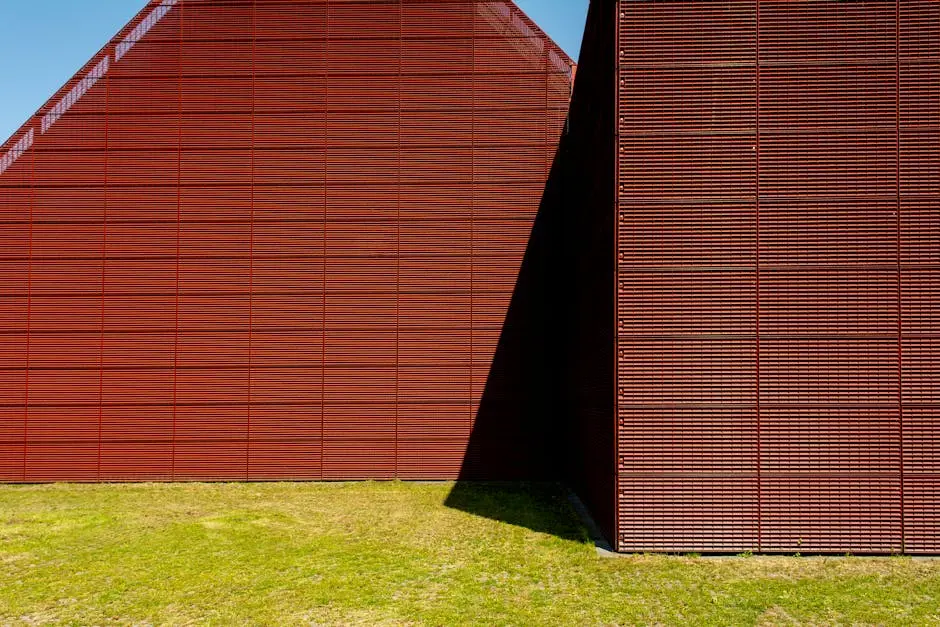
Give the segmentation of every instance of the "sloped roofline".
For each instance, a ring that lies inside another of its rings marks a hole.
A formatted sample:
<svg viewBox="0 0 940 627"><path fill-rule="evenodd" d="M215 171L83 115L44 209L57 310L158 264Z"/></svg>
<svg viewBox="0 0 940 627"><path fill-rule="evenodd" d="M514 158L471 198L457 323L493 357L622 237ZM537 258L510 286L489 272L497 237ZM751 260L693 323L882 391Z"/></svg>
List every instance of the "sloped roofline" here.
<svg viewBox="0 0 940 627"><path fill-rule="evenodd" d="M101 68L120 58L129 48L125 42L142 24L162 7L167 7L167 13L180 0L148 0L144 7L122 28L99 49L83 66L0 145L0 163L7 159L7 167L32 146L35 136L48 131L50 115L57 119L64 111L57 112L53 110L65 101L70 107L69 96L75 89L82 93L103 75ZM505 6L509 12L509 23L521 34L526 35L523 29L527 28L536 36L543 40L548 47L549 52L554 54L559 63L566 65L569 70L569 80L573 82L577 63L512 0L494 0L483 2L492 7ZM516 23L514 17L521 22Z"/></svg>
<svg viewBox="0 0 940 627"><path fill-rule="evenodd" d="M111 38L61 87L52 94L4 143L0 144L0 158L7 154L15 145L31 131L38 134L42 129L36 122L45 116L100 65L106 57L111 57L110 50L126 37L145 20L156 7L163 4L164 0L148 0L144 7L123 27Z"/></svg>
<svg viewBox="0 0 940 627"><path fill-rule="evenodd" d="M533 20L516 4L515 0L502 0L520 14L521 19L538 35L543 38L555 54L572 69L572 78L577 64L552 38L539 27L537 23Z"/></svg>

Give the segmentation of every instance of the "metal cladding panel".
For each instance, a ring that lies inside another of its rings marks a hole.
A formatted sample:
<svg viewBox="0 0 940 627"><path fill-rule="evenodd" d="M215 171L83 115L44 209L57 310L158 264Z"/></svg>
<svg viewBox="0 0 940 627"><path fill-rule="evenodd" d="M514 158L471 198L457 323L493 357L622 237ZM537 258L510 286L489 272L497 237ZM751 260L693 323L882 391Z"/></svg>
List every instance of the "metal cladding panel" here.
<svg viewBox="0 0 940 627"><path fill-rule="evenodd" d="M620 550L815 552L938 552L936 418L939 337L936 322L940 140L940 13L935 2L742 2L621 3L619 15L619 158L618 309Z"/></svg>
<svg viewBox="0 0 940 627"><path fill-rule="evenodd" d="M568 108L572 63L513 3L465 0L153 0L0 150L0 381L0 481L192 480L410 478L457 478Z"/></svg>
<svg viewBox="0 0 940 627"><path fill-rule="evenodd" d="M663 3L619 3L618 188L619 193L617 302L618 350L618 549L624 551L734 551L757 548L756 313L756 154L756 106L754 74L756 8L751 1L712 3L675 2Z"/></svg>
<svg viewBox="0 0 940 627"><path fill-rule="evenodd" d="M905 550L914 553L935 553L940 551L940 393L940 228L940 4L925 2L900 2L899 21L899 123L900 159L899 166L900 210L901 370L901 396L903 411L903 515Z"/></svg>

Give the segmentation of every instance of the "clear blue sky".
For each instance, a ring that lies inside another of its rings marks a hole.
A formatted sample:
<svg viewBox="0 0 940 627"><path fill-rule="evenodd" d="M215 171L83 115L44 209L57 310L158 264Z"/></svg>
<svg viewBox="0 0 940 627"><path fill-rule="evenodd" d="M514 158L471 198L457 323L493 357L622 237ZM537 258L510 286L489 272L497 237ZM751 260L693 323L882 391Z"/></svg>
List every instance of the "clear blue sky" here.
<svg viewBox="0 0 940 627"><path fill-rule="evenodd" d="M88 60L102 46L146 4L145 0L0 0L0 40L3 44L0 56L0 144L4 141ZM516 0L518 6L524 11L576 60L578 55L589 0Z"/></svg>

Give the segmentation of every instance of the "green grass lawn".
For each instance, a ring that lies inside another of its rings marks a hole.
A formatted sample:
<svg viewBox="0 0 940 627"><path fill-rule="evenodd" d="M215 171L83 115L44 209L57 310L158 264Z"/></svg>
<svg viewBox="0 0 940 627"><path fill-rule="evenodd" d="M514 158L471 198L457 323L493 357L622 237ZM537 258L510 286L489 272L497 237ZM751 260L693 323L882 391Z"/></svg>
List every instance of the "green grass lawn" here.
<svg viewBox="0 0 940 627"><path fill-rule="evenodd" d="M531 625L584 624L859 624L940 625L940 561L907 559L745 557L721 560L692 557L639 556L599 559L559 489L549 486L472 486L462 489L463 511L445 506L450 484L361 483L357 484L214 484L0 487L0 625L67 624L505 624ZM486 512L494 518L475 515L469 510Z"/></svg>

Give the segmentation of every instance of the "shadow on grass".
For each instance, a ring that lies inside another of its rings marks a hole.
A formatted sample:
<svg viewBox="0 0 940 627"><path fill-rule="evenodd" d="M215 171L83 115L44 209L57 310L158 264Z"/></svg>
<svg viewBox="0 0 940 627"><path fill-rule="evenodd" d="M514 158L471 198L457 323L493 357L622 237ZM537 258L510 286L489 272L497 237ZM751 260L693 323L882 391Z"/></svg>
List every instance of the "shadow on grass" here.
<svg viewBox="0 0 940 627"><path fill-rule="evenodd" d="M568 492L560 483L565 478L564 457L559 446L560 424L559 382L564 368L562 338L553 346L545 339L552 336L558 313L551 303L560 295L555 283L557 259L551 249L557 236L554 231L560 196L559 158L556 154L555 166L547 184L530 237L478 405L474 423L457 482L445 502L446 506L476 515L571 540L583 540L586 536L567 499Z"/></svg>
<svg viewBox="0 0 940 627"><path fill-rule="evenodd" d="M556 151L491 361L487 365L487 376L476 407L475 419L456 484L444 503L448 507L569 540L586 541L589 537L568 500L569 458L569 415L564 385L568 378L569 306L565 301L573 278L559 250L564 241L565 213L565 156L570 137L563 134Z"/></svg>
<svg viewBox="0 0 940 627"><path fill-rule="evenodd" d="M569 539L581 539L581 529L559 483L574 490L602 534L609 539L614 535L616 389L616 282L615 141L614 80L615 3L611 0L591 2L581 69L577 76L566 126L553 159L493 355L487 364L474 353L475 373L486 367L487 376L481 391L474 390L475 417L455 489L445 503L451 507ZM474 481L521 482L473 484Z"/></svg>
<svg viewBox="0 0 940 627"><path fill-rule="evenodd" d="M561 484L552 482L486 482L458 481L445 500L446 506L479 516L578 542L589 542L589 535L568 500L568 491Z"/></svg>

